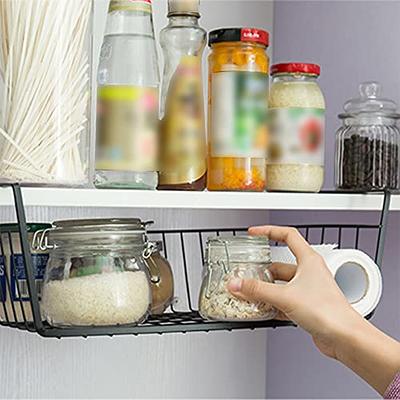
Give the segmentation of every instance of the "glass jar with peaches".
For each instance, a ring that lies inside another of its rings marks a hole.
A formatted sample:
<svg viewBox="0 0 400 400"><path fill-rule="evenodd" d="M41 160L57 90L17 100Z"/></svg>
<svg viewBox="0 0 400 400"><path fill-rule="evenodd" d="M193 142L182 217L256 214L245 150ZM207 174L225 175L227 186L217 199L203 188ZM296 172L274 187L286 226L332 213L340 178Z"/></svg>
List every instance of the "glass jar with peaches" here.
<svg viewBox="0 0 400 400"><path fill-rule="evenodd" d="M241 28L218 29L210 33L209 44L212 50L209 57L209 125L208 190L217 191L264 191L266 184L266 159L268 139L267 121L268 103L268 81L269 59L266 52L269 42L269 32L257 29Z"/></svg>

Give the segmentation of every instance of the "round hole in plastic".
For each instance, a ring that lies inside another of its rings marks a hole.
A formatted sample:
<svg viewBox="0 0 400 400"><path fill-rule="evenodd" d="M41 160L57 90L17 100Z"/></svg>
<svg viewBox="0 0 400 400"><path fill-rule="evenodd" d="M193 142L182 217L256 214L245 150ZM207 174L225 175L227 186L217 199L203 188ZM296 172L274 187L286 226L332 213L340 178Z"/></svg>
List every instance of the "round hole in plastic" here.
<svg viewBox="0 0 400 400"><path fill-rule="evenodd" d="M368 289L368 277L363 267L358 264L354 262L349 262L342 265L337 271L335 275L335 280L339 287L342 291L347 299L351 304L356 303L362 299L365 296Z"/></svg>

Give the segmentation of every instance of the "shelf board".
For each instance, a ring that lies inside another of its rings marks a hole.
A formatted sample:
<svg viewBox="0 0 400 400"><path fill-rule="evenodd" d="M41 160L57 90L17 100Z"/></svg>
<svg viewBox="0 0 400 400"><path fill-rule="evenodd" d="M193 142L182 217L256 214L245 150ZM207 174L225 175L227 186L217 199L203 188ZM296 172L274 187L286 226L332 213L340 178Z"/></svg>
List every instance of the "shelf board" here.
<svg viewBox="0 0 400 400"><path fill-rule="evenodd" d="M378 211L382 209L383 195L378 193L370 194L355 194L328 192L324 193L248 193L226 192L193 192L171 191L112 190L57 188L26 188L22 189L25 206L71 207L124 208L152 208L191 209L276 210L333 210ZM11 188L0 188L0 206L10 206L14 205ZM391 210L400 211L400 195L393 195Z"/></svg>

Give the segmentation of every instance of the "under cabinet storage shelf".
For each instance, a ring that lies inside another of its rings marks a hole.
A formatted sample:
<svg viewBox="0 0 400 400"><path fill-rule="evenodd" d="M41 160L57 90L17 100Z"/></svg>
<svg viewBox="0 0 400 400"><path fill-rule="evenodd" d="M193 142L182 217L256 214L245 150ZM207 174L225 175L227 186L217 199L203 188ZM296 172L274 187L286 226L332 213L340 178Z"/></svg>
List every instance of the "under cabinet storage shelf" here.
<svg viewBox="0 0 400 400"><path fill-rule="evenodd" d="M54 328L42 320L37 283L34 278L28 239L24 205L20 187L13 184L14 204L18 222L23 261L26 278L23 284L14 278L14 300L11 304L7 302L11 294L11 278L16 276L16 272L3 267L4 285L0 285L0 325L38 333L44 337L79 337L176 333L226 331L242 329L273 328L293 325L287 322L277 321L241 322L228 322L206 321L199 315L197 307L204 257L205 242L208 237L240 235L246 233L246 228L211 229L194 229L149 231L150 240L159 240L163 242L164 255L172 265L177 289L175 293L176 300L167 312L160 316L152 316L143 324L136 326L77 327L65 328ZM368 253L381 267L391 196L390 192L375 196L380 205L380 215L375 224L352 224L306 225L296 226L311 244L337 243L340 248L358 248ZM4 231L0 236L0 249L3 255L5 242L11 240L11 235ZM15 296L15 293L21 293L25 291L24 296ZM8 242L8 248L12 248Z"/></svg>
<svg viewBox="0 0 400 400"><path fill-rule="evenodd" d="M109 190L52 188L22 188L23 199L25 206L68 207L131 208L202 209L289 210L332 210L343 211L347 210L362 211L378 211L382 209L383 197L381 193L366 194L333 192L311 193L249 193L227 192L206 192L161 191ZM0 191L0 206L14 206L12 191L3 187ZM391 210L400 210L400 195L392 195Z"/></svg>

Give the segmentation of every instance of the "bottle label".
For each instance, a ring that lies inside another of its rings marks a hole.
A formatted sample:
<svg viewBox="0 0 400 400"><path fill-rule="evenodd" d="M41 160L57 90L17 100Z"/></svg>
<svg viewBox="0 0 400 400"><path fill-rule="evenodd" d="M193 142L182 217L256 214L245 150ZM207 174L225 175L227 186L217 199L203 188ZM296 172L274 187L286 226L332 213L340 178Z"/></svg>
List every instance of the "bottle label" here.
<svg viewBox="0 0 400 400"><path fill-rule="evenodd" d="M268 161L269 164L306 164L322 166L324 161L324 123L325 110L316 108L272 108L269 112L271 139L270 155Z"/></svg>
<svg viewBox="0 0 400 400"><path fill-rule="evenodd" d="M104 86L99 88L98 99L98 128L96 150L96 169L101 170L146 172L157 171L158 143L158 130L159 126L158 115L158 88L151 88L124 86Z"/></svg>
<svg viewBox="0 0 400 400"><path fill-rule="evenodd" d="M152 13L152 1L150 0L111 0L109 8L109 13L116 11L139 11L147 13Z"/></svg>
<svg viewBox="0 0 400 400"><path fill-rule="evenodd" d="M201 58L197 56L183 56L170 82L165 107L165 116L162 122L161 153L160 184L182 184L195 182L206 173L206 155L205 132L204 107L201 67Z"/></svg>
<svg viewBox="0 0 400 400"><path fill-rule="evenodd" d="M10 284L11 288L11 301L29 301L30 297L28 287L24 259L22 254L16 254L11 257L11 280ZM39 298L39 300L42 292L43 282L45 271L49 257L49 254L32 254L32 260L33 274Z"/></svg>
<svg viewBox="0 0 400 400"><path fill-rule="evenodd" d="M212 74L212 101L210 109L211 117L211 122L210 126L211 132L210 138L211 156L216 157L266 158L266 148L268 136L267 125L268 93L268 75L264 73L231 71Z"/></svg>

